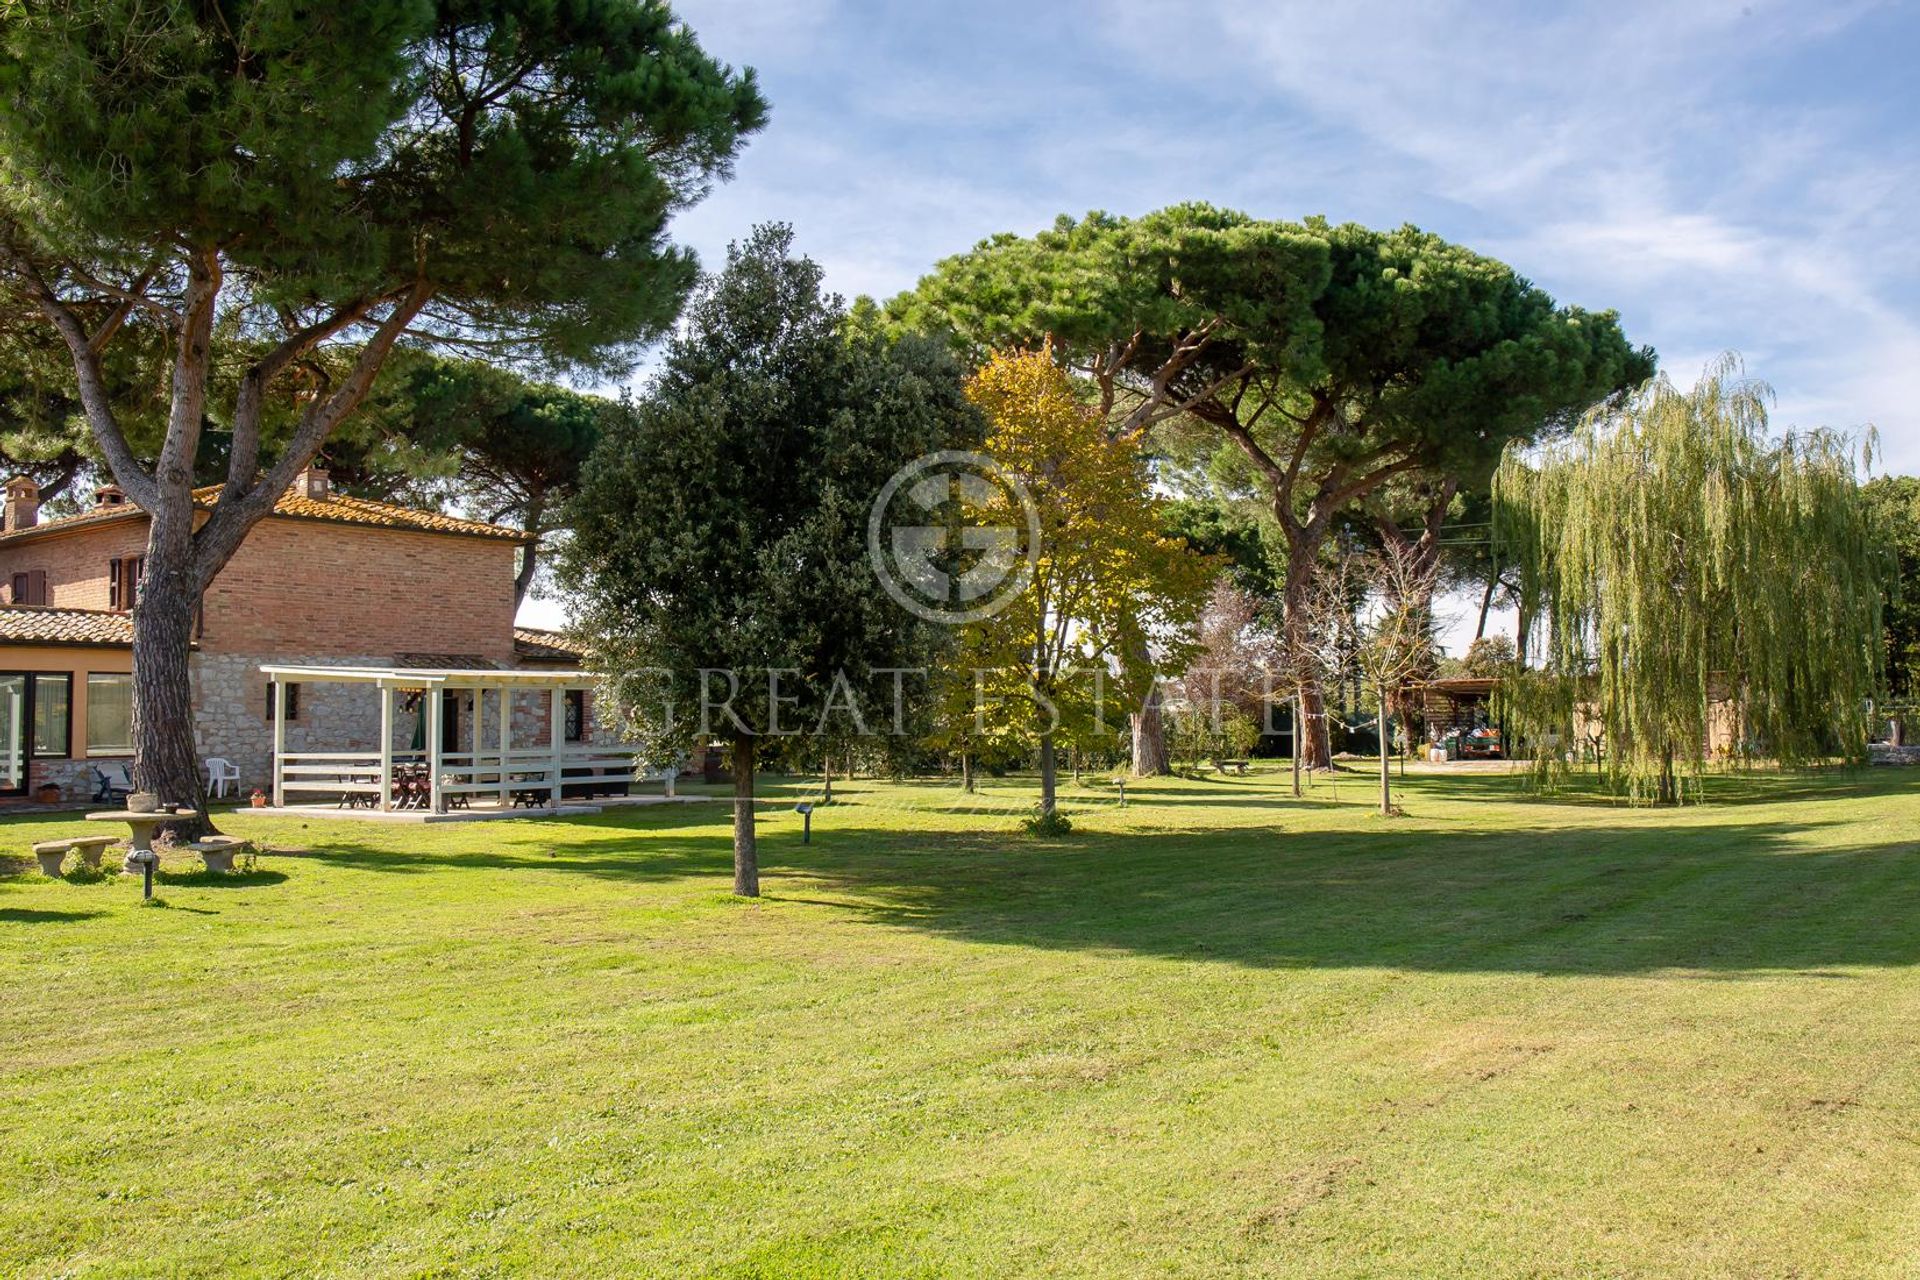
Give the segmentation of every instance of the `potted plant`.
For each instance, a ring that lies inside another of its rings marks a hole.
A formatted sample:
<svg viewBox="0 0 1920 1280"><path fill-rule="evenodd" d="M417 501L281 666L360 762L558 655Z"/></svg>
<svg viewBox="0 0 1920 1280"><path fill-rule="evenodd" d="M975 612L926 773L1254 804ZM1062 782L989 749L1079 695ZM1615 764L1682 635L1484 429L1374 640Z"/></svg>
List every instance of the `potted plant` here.
<svg viewBox="0 0 1920 1280"><path fill-rule="evenodd" d="M48 781L40 783L35 791L35 798L38 803L46 805L59 804L63 798L63 791L57 783Z"/></svg>
<svg viewBox="0 0 1920 1280"><path fill-rule="evenodd" d="M251 806L255 808L264 808L267 804L267 797L263 790L255 788L250 795Z"/></svg>
<svg viewBox="0 0 1920 1280"><path fill-rule="evenodd" d="M134 791L128 793L124 799L129 813L153 813L158 811L159 799L156 793L145 791Z"/></svg>

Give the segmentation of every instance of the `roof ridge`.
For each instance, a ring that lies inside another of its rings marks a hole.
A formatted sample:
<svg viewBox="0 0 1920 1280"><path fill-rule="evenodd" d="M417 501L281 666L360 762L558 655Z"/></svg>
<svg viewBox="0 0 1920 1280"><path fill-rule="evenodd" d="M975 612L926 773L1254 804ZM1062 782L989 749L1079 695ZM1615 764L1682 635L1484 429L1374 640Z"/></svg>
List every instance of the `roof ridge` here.
<svg viewBox="0 0 1920 1280"><path fill-rule="evenodd" d="M307 497L290 488L278 496L268 516L458 536L476 536L525 542L529 535L522 529L449 514L442 511L334 492L323 498ZM98 508L45 520L26 528L0 532L1 541L146 515L145 509L132 501L109 508ZM216 505L224 485L204 485L190 491L195 506L207 510Z"/></svg>
<svg viewBox="0 0 1920 1280"><path fill-rule="evenodd" d="M78 606L33 604L9 602L0 602L0 608L24 612L95 614L113 616L124 616L126 612L121 610L90 608Z"/></svg>

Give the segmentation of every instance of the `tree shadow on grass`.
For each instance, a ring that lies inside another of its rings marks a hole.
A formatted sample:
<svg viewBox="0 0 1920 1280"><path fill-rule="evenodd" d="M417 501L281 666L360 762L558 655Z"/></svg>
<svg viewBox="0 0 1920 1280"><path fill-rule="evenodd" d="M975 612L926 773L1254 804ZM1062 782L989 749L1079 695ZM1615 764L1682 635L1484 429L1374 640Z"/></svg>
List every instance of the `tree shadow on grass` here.
<svg viewBox="0 0 1920 1280"><path fill-rule="evenodd" d="M1808 767L1789 770L1709 771L1703 778L1703 802L1691 798L1674 811L1692 811L1703 803L1708 807L1784 803L1808 800L1840 800L1884 793L1893 780L1885 769L1844 766ZM1530 772L1448 774L1424 772L1393 780L1396 791L1405 786L1413 793L1453 799L1648 809L1654 806L1636 803L1625 789L1615 790L1600 772L1576 772L1558 780L1551 788L1536 786Z"/></svg>
<svg viewBox="0 0 1920 1280"><path fill-rule="evenodd" d="M883 824L881 812L854 802L816 814L813 843L802 845L794 821L761 823L764 888L770 902L814 903L879 926L999 945L1124 952L1253 967L1371 967L1428 971L1614 974L1668 971L1718 976L1920 963L1920 840L1848 838L1870 828L1812 813L1798 821L1737 820L1744 809L1624 810L1609 820L1587 810L1577 826L1545 805L1515 810L1514 825L1476 829L1447 818L1411 818L1336 831L1293 831L1279 825L1193 831L1080 832L1043 842L933 810L911 829ZM541 824L487 852L422 853L331 842L304 855L330 864L400 874L485 869L543 870L637 883L700 878L725 887L731 848L721 814L654 810ZM1821 800L1889 790L1865 782L1817 789ZM1792 778L1753 791L1777 802L1800 794ZM1433 798L1472 799L1449 785Z"/></svg>
<svg viewBox="0 0 1920 1280"><path fill-rule="evenodd" d="M0 924L17 923L22 924L69 923L96 918L107 913L99 910L64 910L21 908L0 908Z"/></svg>
<svg viewBox="0 0 1920 1280"><path fill-rule="evenodd" d="M1274 829L1192 835L1087 835L1021 849L1010 840L993 852L947 834L918 835L910 847L889 839L771 850L768 894L781 897L789 874L804 876L812 897L824 886L871 922L981 941L1069 949L1110 949L1266 967L1368 966L1422 970L1612 973L1669 969L1719 971L1822 969L1850 965L1907 965L1920 960L1920 842L1821 845L1818 825L1769 823L1688 827L1636 825L1486 834L1412 829L1297 835Z"/></svg>
<svg viewBox="0 0 1920 1280"><path fill-rule="evenodd" d="M156 871L155 884L169 887L232 890L268 887L285 883L289 877L284 872L257 867L251 871L211 872L204 869L192 871Z"/></svg>

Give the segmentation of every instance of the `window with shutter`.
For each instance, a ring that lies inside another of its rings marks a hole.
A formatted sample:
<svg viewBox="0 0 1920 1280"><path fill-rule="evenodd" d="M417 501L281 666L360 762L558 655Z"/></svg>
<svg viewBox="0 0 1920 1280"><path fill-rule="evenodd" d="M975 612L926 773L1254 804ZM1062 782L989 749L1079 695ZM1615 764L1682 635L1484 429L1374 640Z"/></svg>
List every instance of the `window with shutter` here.
<svg viewBox="0 0 1920 1280"><path fill-rule="evenodd" d="M30 604L29 574L25 572L17 572L12 575L11 584L11 601L15 604Z"/></svg>
<svg viewBox="0 0 1920 1280"><path fill-rule="evenodd" d="M137 602L138 591L144 567L144 557L112 558L109 569L109 609L122 611L131 610Z"/></svg>
<svg viewBox="0 0 1920 1280"><path fill-rule="evenodd" d="M48 591L46 570L37 569L28 571L28 603L43 606L51 604Z"/></svg>

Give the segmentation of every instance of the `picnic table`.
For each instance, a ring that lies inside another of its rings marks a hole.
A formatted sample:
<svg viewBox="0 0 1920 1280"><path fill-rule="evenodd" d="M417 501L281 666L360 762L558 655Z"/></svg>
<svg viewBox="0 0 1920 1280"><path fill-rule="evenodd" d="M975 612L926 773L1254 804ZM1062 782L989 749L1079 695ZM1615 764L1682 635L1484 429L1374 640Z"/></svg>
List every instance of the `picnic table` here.
<svg viewBox="0 0 1920 1280"><path fill-rule="evenodd" d="M1214 760L1216 771L1223 774L1230 773L1245 776L1248 772L1251 761L1243 759Z"/></svg>

